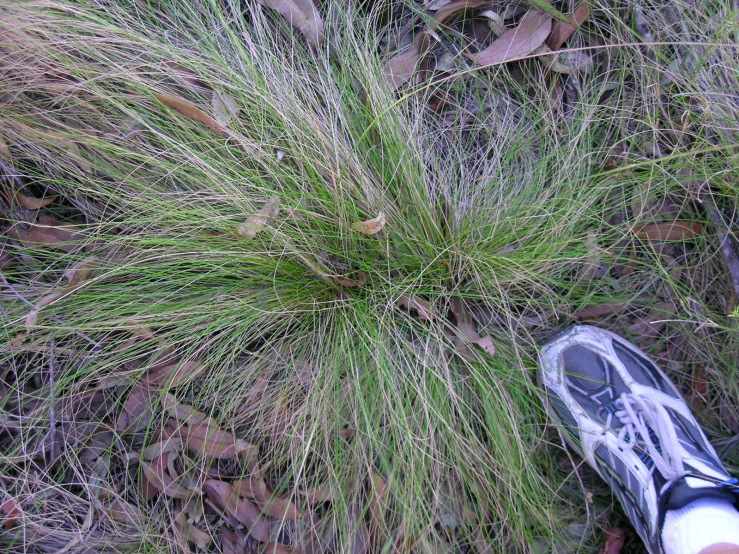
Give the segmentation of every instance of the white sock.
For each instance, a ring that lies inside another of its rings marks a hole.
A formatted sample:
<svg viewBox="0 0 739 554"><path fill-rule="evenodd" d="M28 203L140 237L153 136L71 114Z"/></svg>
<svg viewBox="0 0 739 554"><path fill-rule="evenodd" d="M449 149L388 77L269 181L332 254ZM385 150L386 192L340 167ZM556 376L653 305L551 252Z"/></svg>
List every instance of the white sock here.
<svg viewBox="0 0 739 554"><path fill-rule="evenodd" d="M714 544L725 543L739 545L739 511L730 502L716 499L700 499L692 502L680 509L667 511L662 531L662 536L665 552L669 554L697 554L703 549Z"/></svg>

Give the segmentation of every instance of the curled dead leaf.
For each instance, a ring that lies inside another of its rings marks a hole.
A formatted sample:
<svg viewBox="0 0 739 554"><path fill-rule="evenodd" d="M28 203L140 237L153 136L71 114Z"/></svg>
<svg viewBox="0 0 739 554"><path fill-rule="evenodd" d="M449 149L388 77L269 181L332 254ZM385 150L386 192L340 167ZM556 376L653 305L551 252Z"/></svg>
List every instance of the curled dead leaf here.
<svg viewBox="0 0 739 554"><path fill-rule="evenodd" d="M170 416L187 425L205 425L217 427L217 422L202 412L196 410L191 406L180 404L178 400L171 394L165 393L162 399L162 407Z"/></svg>
<svg viewBox="0 0 739 554"><path fill-rule="evenodd" d="M606 531L604 544L598 554L620 554L621 551L625 543L625 534L622 528L613 528Z"/></svg>
<svg viewBox="0 0 739 554"><path fill-rule="evenodd" d="M484 66L500 64L513 59L524 57L532 53L544 43L548 36L551 29L552 17L537 10L531 10L524 15L517 27L508 31L491 43L487 48L474 54L464 54L478 64Z"/></svg>
<svg viewBox="0 0 739 554"><path fill-rule="evenodd" d="M20 193L16 192L12 194L13 199L17 202L20 207L27 210L37 210L46 206L56 201L57 197L55 196L48 197L41 199L24 195Z"/></svg>
<svg viewBox="0 0 739 554"><path fill-rule="evenodd" d="M260 515L258 508L250 501L237 495L230 484L217 480L206 480L203 485L203 490L215 506L245 526L250 534L257 540L261 542L269 542L271 535L271 525L269 521Z"/></svg>
<svg viewBox="0 0 739 554"><path fill-rule="evenodd" d="M45 216L39 217L38 223L32 224L30 230L23 229L18 226L10 227L6 232L10 238L20 241L25 247L30 249L49 248L57 249L68 253L74 250L76 246L73 242L81 237L75 232L76 226L61 222L49 216Z"/></svg>
<svg viewBox="0 0 739 554"><path fill-rule="evenodd" d="M25 319L25 327L28 332L32 331L37 324L39 317L39 313L42 308L49 305L58 299L64 296L64 293L55 293L42 298L34 304L34 306Z"/></svg>
<svg viewBox="0 0 739 554"><path fill-rule="evenodd" d="M3 515L2 519L0 519L0 523L4 524L5 528L9 529L15 526L22 515L22 511L19 503L13 498L8 498L0 504L0 511Z"/></svg>
<svg viewBox="0 0 739 554"><path fill-rule="evenodd" d="M193 492L182 486L170 476L167 472L160 468L146 462L141 463L143 473L152 485L160 492L166 496L173 498L186 499L193 496Z"/></svg>
<svg viewBox="0 0 739 554"><path fill-rule="evenodd" d="M345 287L354 288L363 286L367 280L367 274L361 274L360 279L356 280L345 279L336 277L333 278L337 284Z"/></svg>
<svg viewBox="0 0 739 554"><path fill-rule="evenodd" d="M320 15L315 5L312 0L257 0L261 4L267 6L278 11L292 26L297 27L304 36L310 45L316 46L322 42L324 38L324 24Z"/></svg>
<svg viewBox="0 0 739 554"><path fill-rule="evenodd" d="M326 482L323 484L307 490L301 493L306 503L311 505L323 502L328 502L333 500L333 492Z"/></svg>
<svg viewBox="0 0 739 554"><path fill-rule="evenodd" d="M563 44L571 37L574 32L590 15L591 10L589 0L583 0L579 6L570 14L568 14L569 21L565 22L560 20L554 20L551 31L547 44L551 50L555 51L560 49Z"/></svg>
<svg viewBox="0 0 739 554"><path fill-rule="evenodd" d="M183 426L179 431L181 437L183 437L188 448L191 452L212 458L221 459L232 459L239 455L248 458L255 457L259 448L240 439L236 439L232 433L217 428L213 428L208 425L201 424L199 425Z"/></svg>
<svg viewBox="0 0 739 554"><path fill-rule="evenodd" d="M420 39L416 39L411 44L388 60L385 67L385 73L388 84L391 90L396 90L409 81L413 76L420 61L421 56Z"/></svg>
<svg viewBox="0 0 739 554"><path fill-rule="evenodd" d="M234 491L240 496L250 498L267 498L267 489L266 485L262 479L251 477L235 481L232 485Z"/></svg>
<svg viewBox="0 0 739 554"><path fill-rule="evenodd" d="M601 304L588 306L574 313L573 316L578 319L597 319L620 312L628 306L624 303L612 303L610 304Z"/></svg>
<svg viewBox="0 0 739 554"><path fill-rule="evenodd" d="M199 529L189 522L187 520L183 512L180 512L175 518L175 529L178 535L179 542L183 546L187 547L187 542L191 542L195 543L196 547L201 550L205 550L212 539L211 535Z"/></svg>
<svg viewBox="0 0 739 554"><path fill-rule="evenodd" d="M370 523L370 535L374 538L384 535L387 527L385 520L386 497L388 492L387 483L381 475L373 472L370 477L369 509Z"/></svg>
<svg viewBox="0 0 739 554"><path fill-rule="evenodd" d="M262 228L268 224L270 220L277 216L279 212L280 200L277 196L269 199L261 209L247 219L243 224L239 225L236 229L237 234L248 240L253 239Z"/></svg>
<svg viewBox="0 0 739 554"><path fill-rule="evenodd" d="M259 505L261 513L280 520L293 520L302 517L294 503L290 499L281 497L274 495L272 491L267 488L266 494L255 498Z"/></svg>
<svg viewBox="0 0 739 554"><path fill-rule="evenodd" d="M481 337L478 332L471 316L469 312L459 298L453 298L451 309L457 320L457 330L460 337L476 345L491 356L495 354L496 350L493 342L490 336Z"/></svg>
<svg viewBox="0 0 739 554"><path fill-rule="evenodd" d="M165 453L173 451L177 452L182 451L183 443L182 439L175 437L171 437L148 446L141 453L142 460L151 461Z"/></svg>
<svg viewBox="0 0 739 554"><path fill-rule="evenodd" d="M200 377L206 369L204 365L196 361L191 360L178 363L163 365L159 364L153 367L151 371L144 378L151 386L167 388L168 389L176 388L186 384Z"/></svg>
<svg viewBox="0 0 739 554"><path fill-rule="evenodd" d="M694 239L702 232L702 225L696 222L682 221L674 221L666 223L657 223L645 225L635 231L636 236L643 240L659 242L666 241L682 241Z"/></svg>
<svg viewBox="0 0 739 554"><path fill-rule="evenodd" d="M132 388L127 397L120 415L117 421L117 429L120 433L131 432L135 432L147 426L152 416L150 405L150 399L152 395L152 391L147 382L139 382Z"/></svg>
<svg viewBox="0 0 739 554"><path fill-rule="evenodd" d="M112 520L138 529L142 528L144 520L140 511L133 505L119 498L115 498L110 504L103 506L103 510Z"/></svg>
<svg viewBox="0 0 739 554"><path fill-rule="evenodd" d="M186 118L200 122L220 136L226 136L224 129L219 122L198 108L191 102L177 96L160 93L155 93L156 98L162 103L178 112Z"/></svg>
<svg viewBox="0 0 739 554"><path fill-rule="evenodd" d="M429 302L423 299L413 296L400 295L397 299L398 304L408 309L414 309L418 314L420 320L434 320L435 316L432 308Z"/></svg>
<svg viewBox="0 0 739 554"><path fill-rule="evenodd" d="M384 228L386 221L384 213L380 212L377 217L369 220L355 223L351 226L354 230L367 235L373 235L379 233Z"/></svg>

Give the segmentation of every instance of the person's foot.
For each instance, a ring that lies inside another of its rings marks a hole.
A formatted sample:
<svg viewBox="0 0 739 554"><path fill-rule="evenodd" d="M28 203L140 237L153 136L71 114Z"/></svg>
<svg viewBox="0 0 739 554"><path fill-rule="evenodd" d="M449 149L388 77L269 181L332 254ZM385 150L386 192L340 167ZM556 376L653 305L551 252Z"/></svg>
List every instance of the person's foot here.
<svg viewBox="0 0 739 554"><path fill-rule="evenodd" d="M666 511L679 509L698 499L715 499L737 503L736 480L731 480L686 403L669 378L637 347L612 333L591 326L574 326L556 335L543 346L540 355L539 383L543 389L547 410L554 423L562 430L567 443L587 461L613 489L638 533L651 553L662 552L661 533Z"/></svg>

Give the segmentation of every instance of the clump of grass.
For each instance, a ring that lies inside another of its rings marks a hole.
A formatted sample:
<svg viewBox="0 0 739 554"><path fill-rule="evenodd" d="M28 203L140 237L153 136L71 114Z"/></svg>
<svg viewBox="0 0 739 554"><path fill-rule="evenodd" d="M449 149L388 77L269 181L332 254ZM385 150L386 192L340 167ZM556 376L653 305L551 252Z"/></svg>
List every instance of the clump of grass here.
<svg viewBox="0 0 739 554"><path fill-rule="evenodd" d="M535 60L519 69L463 70L453 79L406 89L398 98L388 85L374 45L388 4L369 10L340 3L322 6L329 18L325 45L311 52L282 20L254 5L213 1L201 3L29 2L2 5L1 131L28 192L59 197L42 212L75 227L69 248L30 249L27 243L8 240L4 249L14 257L2 293L7 345L0 358L9 431L4 436L3 485L25 510L7 545L161 551L178 549L172 529L179 503L161 495L149 503L141 496L136 452L152 442L165 421L155 394L150 425L136 433L121 433L115 423L129 390L166 346L181 361L196 360L207 368L203 376L175 392L178 398L215 418L222 427L259 446L259 469L272 488L299 501L299 492L320 486L329 489L333 501L305 508L303 524L282 524L279 541L306 550L309 537L320 536L326 551L359 550L365 537L375 552L414 545L417 551L467 551L486 543L496 551L538 549L569 539L588 546L611 508L599 501L591 510L581 485L565 466L532 384L537 343L586 306L625 303L627 313L602 323L627 334L654 309L665 311L667 325L643 344L659 354L668 342L685 354L667 368L688 385L699 367L719 390L706 401L736 406L736 321L725 316L730 290L707 219L690 195L695 181L710 181L719 204L735 207L738 178L733 148L737 122L727 5L713 1L684 18L685 3L644 8L647 23L675 45L642 47L628 17L599 5L582 41L604 41L600 71L582 76L576 101L563 111ZM115 437L95 462L69 447L53 465L32 451L49 428L82 418L80 400L93 392L106 398L96 420ZM210 114L215 93L233 98L239 113L218 132L161 103L161 95L178 96ZM664 220L704 221L699 238L666 245L634 240L635 229ZM451 307L456 298L471 310L480 331L493 337L496 355L461 351ZM25 334L29 305L60 289L65 270L94 254L95 274L72 292L41 309L38 324ZM138 528L125 528L105 515L100 490L116 488L119 496L145 513ZM252 239L243 239L235 229L272 198L279 198L281 212ZM442 86L459 105L445 117L427 109L428 96ZM388 483L380 522L371 516L373 475ZM380 213L387 218L383 231L370 237L352 227ZM398 305L400 296L430 303L432 319ZM218 542L220 517L209 513L199 526ZM650 147L672 141L674 150L659 158ZM622 144L629 150L609 168L605 163ZM255 469L236 464L222 470L239 476ZM731 430L714 421L714 436L725 439ZM611 273L616 265L634 264L629 272Z"/></svg>

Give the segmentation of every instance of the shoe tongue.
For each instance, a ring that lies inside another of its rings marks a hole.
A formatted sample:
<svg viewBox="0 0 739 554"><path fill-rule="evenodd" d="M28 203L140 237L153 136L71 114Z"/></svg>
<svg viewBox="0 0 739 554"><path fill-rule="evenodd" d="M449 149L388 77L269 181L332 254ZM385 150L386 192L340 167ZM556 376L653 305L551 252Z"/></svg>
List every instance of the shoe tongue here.
<svg viewBox="0 0 739 554"><path fill-rule="evenodd" d="M682 508L693 501L706 498L710 498L718 500L726 500L733 505L737 500L736 494L721 487L717 487L715 483L696 477L686 476L677 481L670 489L668 493L668 498L665 506L666 510L674 510Z"/></svg>

